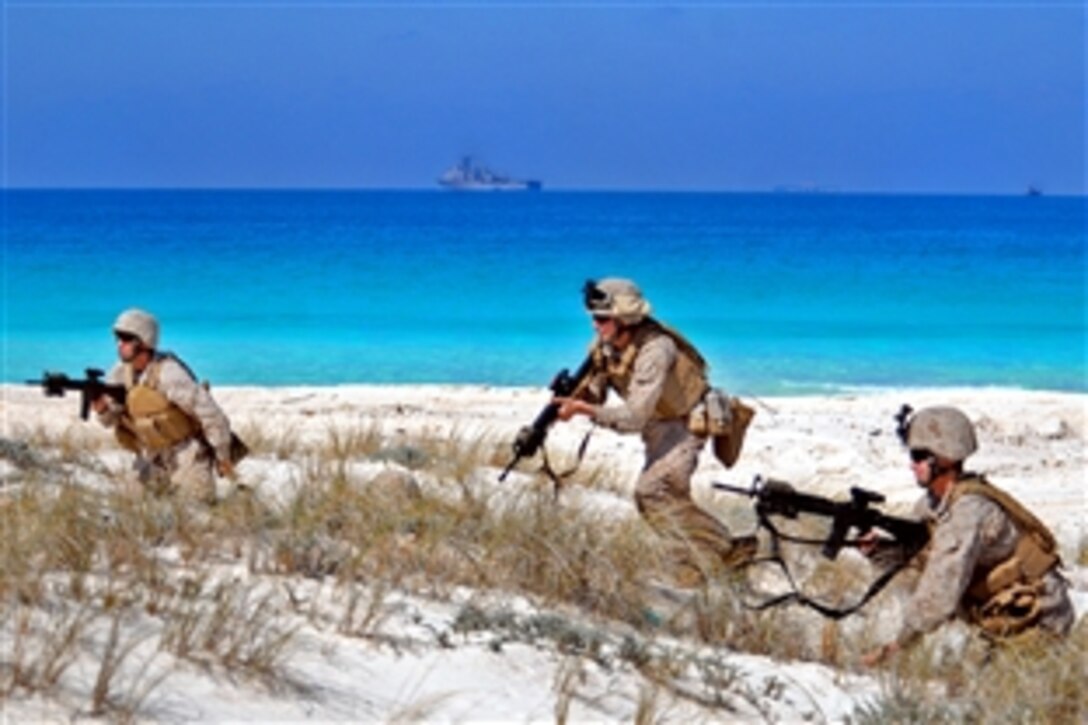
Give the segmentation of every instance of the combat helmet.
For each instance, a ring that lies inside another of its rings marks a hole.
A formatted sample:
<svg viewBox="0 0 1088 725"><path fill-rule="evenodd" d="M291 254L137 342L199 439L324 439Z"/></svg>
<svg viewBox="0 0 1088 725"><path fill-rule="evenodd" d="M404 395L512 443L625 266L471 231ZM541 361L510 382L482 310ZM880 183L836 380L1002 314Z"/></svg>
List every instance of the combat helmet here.
<svg viewBox="0 0 1088 725"><path fill-rule="evenodd" d="M612 317L626 325L634 325L644 320L651 313L651 305L643 296L638 286L631 280L620 278L607 278L599 281L587 280L583 288L586 309L591 315Z"/></svg>
<svg viewBox="0 0 1088 725"><path fill-rule="evenodd" d="M912 450L928 450L941 458L953 461L962 461L979 449L974 427L966 415L957 408L946 406L935 406L920 410L911 417L908 423L906 439L907 446Z"/></svg>
<svg viewBox="0 0 1088 725"><path fill-rule="evenodd" d="M155 317L146 311L135 308L131 308L122 312L116 320L112 328L114 333L123 333L134 335L147 348L156 349L158 345L159 331L159 324Z"/></svg>

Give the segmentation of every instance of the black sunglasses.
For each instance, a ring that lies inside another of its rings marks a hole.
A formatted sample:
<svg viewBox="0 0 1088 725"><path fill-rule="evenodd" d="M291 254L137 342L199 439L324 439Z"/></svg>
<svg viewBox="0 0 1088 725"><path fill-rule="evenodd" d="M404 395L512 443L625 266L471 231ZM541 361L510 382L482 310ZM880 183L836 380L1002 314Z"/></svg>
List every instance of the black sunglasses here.
<svg viewBox="0 0 1088 725"><path fill-rule="evenodd" d="M913 463L920 463L934 458L934 454L930 451L926 449L910 449L910 457Z"/></svg>
<svg viewBox="0 0 1088 725"><path fill-rule="evenodd" d="M127 332L116 331L115 335L118 340L124 343L129 343L134 342L139 340L138 336Z"/></svg>

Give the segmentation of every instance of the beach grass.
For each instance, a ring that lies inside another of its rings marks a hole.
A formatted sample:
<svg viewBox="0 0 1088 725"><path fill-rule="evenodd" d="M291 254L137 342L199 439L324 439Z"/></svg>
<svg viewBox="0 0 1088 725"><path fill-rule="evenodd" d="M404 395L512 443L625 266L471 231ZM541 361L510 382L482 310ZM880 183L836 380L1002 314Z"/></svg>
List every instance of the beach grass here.
<svg viewBox="0 0 1088 725"><path fill-rule="evenodd" d="M454 631L487 633L498 650L511 640L552 647L570 659L554 681L556 721L566 720L577 691L579 661L633 666L645 680L635 720L657 721L662 692L726 712L740 700L757 709L773 692L752 692L728 662L729 652L747 652L856 670L859 656L879 642L867 622L835 624L795 606L756 612L745 606L752 596L739 577L723 577L701 592L664 602L652 583L670 580L666 549L627 502L609 507L579 506L586 496L615 493L623 484L602 466L578 473L558 495L547 477L537 474L493 485L506 452L484 437L385 437L377 427L352 426L298 442L287 432L248 431L254 471L215 506L133 493L131 483L84 453L66 432L51 438L43 429L24 442L47 463L25 465L19 485L6 488L0 501L0 607L3 612L0 692L4 697L57 694L85 661L97 662L85 712L121 720L140 718L155 690L185 663L278 687L293 687L288 667L302 622L361 640L382 641L383 627L400 592L448 602L465 590L487 592L492 601L524 599L562 615L533 617L473 602L463 607ZM882 695L857 711L857 722L954 719L1066 721L1085 711L1083 654L1087 630L1082 620L1067 643L1006 647L978 660L939 658L923 647L884 671ZM834 605L848 603L866 585L866 568L850 558L834 562L795 551L790 560L809 594ZM337 596L325 601L303 593L313 580L334 584ZM403 717L426 717L439 703L404 702ZM698 657L662 643L680 637L708 648ZM292 464L289 488L270 478L278 461ZM702 685L698 693L682 688L680 673L695 671Z"/></svg>

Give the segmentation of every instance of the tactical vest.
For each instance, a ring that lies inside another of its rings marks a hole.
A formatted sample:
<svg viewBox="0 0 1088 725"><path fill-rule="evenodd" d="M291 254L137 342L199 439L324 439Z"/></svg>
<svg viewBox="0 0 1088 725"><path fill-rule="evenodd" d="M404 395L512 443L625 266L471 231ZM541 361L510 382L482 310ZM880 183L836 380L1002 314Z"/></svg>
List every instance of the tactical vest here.
<svg viewBox="0 0 1088 725"><path fill-rule="evenodd" d="M607 354L602 343L598 340L592 347L594 369L605 374L608 384L622 396L626 396L633 374L635 361L640 351L647 343L661 335L668 335L678 347L675 363L667 375L663 391L654 409L654 419L667 420L686 418L703 397L708 389L706 362L690 342L674 330L652 318L648 318L635 329L632 342L616 357Z"/></svg>
<svg viewBox="0 0 1088 725"><path fill-rule="evenodd" d="M149 365L141 382L136 383L136 374L130 364L123 367L123 383L126 389L125 409L116 428L116 437L123 447L136 452L143 450L158 452L174 446L197 435L200 430L199 424L157 389L162 364L167 359L173 359L188 371L182 362L169 354L155 357Z"/></svg>
<svg viewBox="0 0 1088 725"><path fill-rule="evenodd" d="M963 479L955 484L949 493L949 506L964 495L980 495L996 503L1012 521L1019 535L1014 551L1009 557L987 568L976 571L965 596L966 611L969 619L979 625L988 634L999 637L1015 634L1035 624L1040 615L1039 597L1043 589L1043 579L1046 574L1061 564L1056 542L1049 529L1012 496L980 477Z"/></svg>

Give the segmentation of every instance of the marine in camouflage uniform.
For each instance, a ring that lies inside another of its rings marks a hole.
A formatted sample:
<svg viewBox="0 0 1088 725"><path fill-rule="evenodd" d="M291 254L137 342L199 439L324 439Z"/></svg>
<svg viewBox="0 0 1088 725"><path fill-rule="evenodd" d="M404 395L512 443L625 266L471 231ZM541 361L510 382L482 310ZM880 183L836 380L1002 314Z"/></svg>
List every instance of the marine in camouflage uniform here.
<svg viewBox="0 0 1088 725"><path fill-rule="evenodd" d="M734 541L727 527L695 504L691 497L691 480L707 438L689 431L689 415L707 392L706 365L699 353L679 334L649 317L650 307L633 281L607 278L595 284L587 283L586 302L597 336L591 348L594 364L589 383L576 397L560 399L559 419L568 420L575 415L586 415L597 424L621 433L639 433L645 446L645 464L636 484L635 499L639 511L652 528L669 542L676 583L685 586L700 586L710 576L752 554L755 538ZM622 398L622 405L603 405L610 388Z"/></svg>
<svg viewBox="0 0 1088 725"><path fill-rule="evenodd" d="M137 455L136 466L141 482L149 491L159 494L179 491L182 495L211 503L216 499L215 473L225 476L234 475L231 454L231 432L228 419L205 385L199 383L185 364L172 354L158 351L159 326L154 317L142 310L130 309L120 315L114 325L120 362L109 372L108 383L125 385L128 398L123 406L104 396L95 401L95 410L101 424L114 428L119 442Z"/></svg>
<svg viewBox="0 0 1088 725"><path fill-rule="evenodd" d="M976 626L990 639L1003 639L1033 630L1063 637L1071 629L1075 616L1068 593L1068 583L1061 575L1056 543L1050 531L1014 498L976 474L963 472L963 461L978 448L974 428L963 412L951 407L931 407L918 412L909 422L906 435L915 477L928 491L915 509L931 526L931 540L921 555L922 573L906 606L903 623L894 640L865 657L872 665L957 616Z"/></svg>

